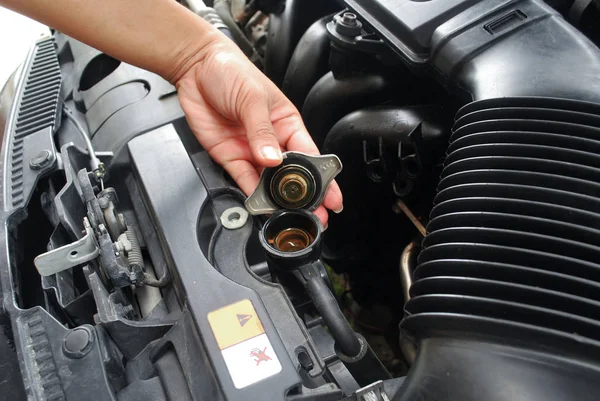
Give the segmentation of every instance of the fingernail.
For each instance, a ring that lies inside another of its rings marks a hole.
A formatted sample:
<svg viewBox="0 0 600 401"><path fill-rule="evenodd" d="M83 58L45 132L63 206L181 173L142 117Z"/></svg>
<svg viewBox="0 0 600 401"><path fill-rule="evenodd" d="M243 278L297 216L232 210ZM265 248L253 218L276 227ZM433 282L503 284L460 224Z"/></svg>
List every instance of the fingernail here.
<svg viewBox="0 0 600 401"><path fill-rule="evenodd" d="M272 146L263 146L260 151L261 155L264 159L276 161L281 161L282 159L282 154L281 150Z"/></svg>
<svg viewBox="0 0 600 401"><path fill-rule="evenodd" d="M323 231L326 231L328 227L328 223L329 222L325 223L324 228L323 226Z"/></svg>
<svg viewBox="0 0 600 401"><path fill-rule="evenodd" d="M343 210L343 204L342 204L339 209L332 210L334 211L334 213L338 214L342 212Z"/></svg>

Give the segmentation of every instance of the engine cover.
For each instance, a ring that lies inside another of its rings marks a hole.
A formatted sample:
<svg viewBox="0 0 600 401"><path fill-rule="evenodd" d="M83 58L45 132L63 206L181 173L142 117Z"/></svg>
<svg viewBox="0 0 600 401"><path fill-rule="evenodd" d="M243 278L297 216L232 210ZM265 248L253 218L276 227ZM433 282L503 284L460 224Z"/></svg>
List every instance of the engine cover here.
<svg viewBox="0 0 600 401"><path fill-rule="evenodd" d="M433 34L438 27L458 14L480 1L481 0L438 0L424 1L402 0L345 0L345 4L359 15L399 52L404 56L406 61L415 64L421 64L427 62Z"/></svg>
<svg viewBox="0 0 600 401"><path fill-rule="evenodd" d="M344 2L395 50L415 72L421 74L432 72L447 86L467 101L513 96L555 97L596 102L600 101L600 96L595 88L600 87L600 55L597 47L574 27L565 21L559 13L541 0L500 0L478 1L438 0L421 2L415 1L373 0L363 1L349 0ZM578 65L579 76L589 77L585 82L572 74L573 65ZM514 54L520 54L515 61Z"/></svg>

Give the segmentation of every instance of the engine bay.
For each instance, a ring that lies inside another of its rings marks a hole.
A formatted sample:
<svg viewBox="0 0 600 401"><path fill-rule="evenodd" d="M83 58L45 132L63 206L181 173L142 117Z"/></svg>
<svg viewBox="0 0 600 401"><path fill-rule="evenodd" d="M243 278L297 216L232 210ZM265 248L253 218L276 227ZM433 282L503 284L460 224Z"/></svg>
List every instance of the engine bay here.
<svg viewBox="0 0 600 401"><path fill-rule="evenodd" d="M4 360L0 390L8 400L321 400L545 400L597 400L600 359L600 69L599 31L600 3L593 1L487 0L346 0L342 1L272 0L189 0L181 3L222 31L295 103L322 157L287 152L282 165L264 171L257 191L248 198L198 143L179 104L176 88L159 76L119 61L58 31L39 40L0 94L0 120L5 122L3 138L0 279L2 295L0 351ZM330 214L325 228L312 213L334 176L344 195L344 211Z"/></svg>

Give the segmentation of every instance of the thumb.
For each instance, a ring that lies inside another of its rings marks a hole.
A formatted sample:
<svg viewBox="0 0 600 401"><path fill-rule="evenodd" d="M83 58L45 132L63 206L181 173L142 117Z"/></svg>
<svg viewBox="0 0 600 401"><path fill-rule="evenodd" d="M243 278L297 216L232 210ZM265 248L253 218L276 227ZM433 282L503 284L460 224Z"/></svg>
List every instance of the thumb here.
<svg viewBox="0 0 600 401"><path fill-rule="evenodd" d="M266 167L270 167L278 165L282 162L282 153L270 119L270 110L266 99L258 99L249 103L241 112L240 118L247 135L251 151L256 164Z"/></svg>

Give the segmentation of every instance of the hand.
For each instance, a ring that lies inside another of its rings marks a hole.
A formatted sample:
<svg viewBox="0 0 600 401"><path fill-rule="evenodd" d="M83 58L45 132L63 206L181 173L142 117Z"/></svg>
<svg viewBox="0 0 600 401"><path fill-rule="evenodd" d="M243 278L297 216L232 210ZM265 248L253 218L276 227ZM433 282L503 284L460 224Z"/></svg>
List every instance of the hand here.
<svg viewBox="0 0 600 401"><path fill-rule="evenodd" d="M246 194L251 194L258 185L260 168L280 165L282 159L281 150L298 151L313 155L320 153L308 133L296 108L273 83L256 68L235 45L223 36L202 49L195 57L196 61L175 80L180 102L189 125L200 143L216 162L220 163ZM326 207L338 213L343 209L341 189L334 180L329 187L323 202L315 212L325 226L328 218Z"/></svg>

